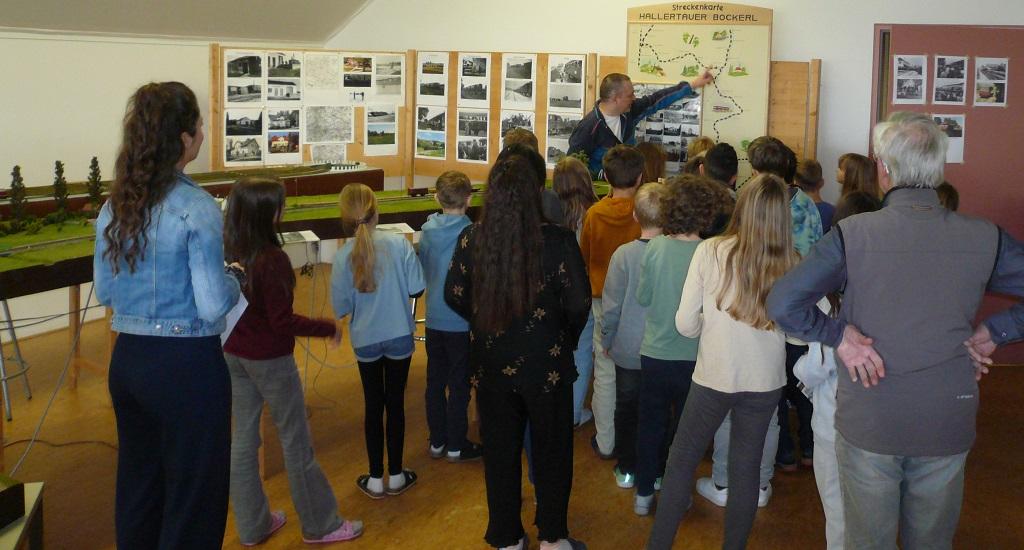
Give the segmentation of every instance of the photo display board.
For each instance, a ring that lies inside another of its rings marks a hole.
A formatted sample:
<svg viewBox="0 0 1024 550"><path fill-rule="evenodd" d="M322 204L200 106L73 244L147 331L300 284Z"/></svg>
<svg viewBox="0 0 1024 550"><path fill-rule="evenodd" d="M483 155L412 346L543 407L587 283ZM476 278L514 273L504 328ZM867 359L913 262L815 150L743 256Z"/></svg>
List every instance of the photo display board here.
<svg viewBox="0 0 1024 550"><path fill-rule="evenodd" d="M656 86L671 85L696 78L707 66L716 80L701 90L699 109L691 108L684 113L670 114L673 135L676 130L692 133L693 112L699 113L698 135L705 135L718 142L728 142L736 148L740 157L738 181L745 181L751 174L745 151L750 142L767 132L771 62L772 10L763 8L714 2L656 4L627 10L627 73L634 83ZM672 135L671 147L686 150L686 137ZM644 132L652 128L654 137L665 118L652 120ZM660 137L664 146L664 125Z"/></svg>

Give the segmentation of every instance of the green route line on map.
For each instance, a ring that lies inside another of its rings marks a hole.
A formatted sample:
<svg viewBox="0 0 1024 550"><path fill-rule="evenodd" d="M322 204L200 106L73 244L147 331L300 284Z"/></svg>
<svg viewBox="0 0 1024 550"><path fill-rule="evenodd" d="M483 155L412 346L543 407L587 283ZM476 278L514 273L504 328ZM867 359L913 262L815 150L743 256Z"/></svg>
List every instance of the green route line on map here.
<svg viewBox="0 0 1024 550"><path fill-rule="evenodd" d="M715 79L712 83L720 97L731 102L739 111L716 120L712 126L716 142L721 141L721 133L717 126L723 122L741 115L746 111L735 98L723 92L718 83L718 78L728 66L734 39L733 31L729 29L729 38L723 63L717 67L712 68L713 71L718 70L713 75ZM654 27L652 24L646 31L642 31L638 43L637 63L639 63L645 47L649 49L658 63L670 63L692 57L700 66L706 66L698 56L692 52L688 52L682 55L666 59L661 58L656 48L645 40Z"/></svg>

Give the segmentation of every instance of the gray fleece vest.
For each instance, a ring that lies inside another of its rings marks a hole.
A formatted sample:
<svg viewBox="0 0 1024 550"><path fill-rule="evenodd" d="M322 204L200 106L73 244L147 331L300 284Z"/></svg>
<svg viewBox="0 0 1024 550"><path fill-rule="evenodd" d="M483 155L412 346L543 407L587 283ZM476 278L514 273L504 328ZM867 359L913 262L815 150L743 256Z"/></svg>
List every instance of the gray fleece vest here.
<svg viewBox="0 0 1024 550"><path fill-rule="evenodd" d="M979 396L971 361L962 343L974 332L972 323L996 261L999 242L997 227L989 222L952 213L941 206L933 190L902 188L889 192L882 210L845 219L839 225L844 243L848 276L840 316L872 339L885 364L885 377L878 385L867 389L844 373L839 378L835 427L847 441L857 447L874 453L903 456L943 456L967 452L973 444Z"/></svg>

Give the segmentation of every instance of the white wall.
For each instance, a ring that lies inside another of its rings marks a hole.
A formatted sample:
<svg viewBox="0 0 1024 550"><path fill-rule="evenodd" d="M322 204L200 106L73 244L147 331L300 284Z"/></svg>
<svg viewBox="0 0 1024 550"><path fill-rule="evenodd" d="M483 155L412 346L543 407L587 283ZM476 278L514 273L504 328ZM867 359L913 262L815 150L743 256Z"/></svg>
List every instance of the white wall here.
<svg viewBox="0 0 1024 550"><path fill-rule="evenodd" d="M1020 0L769 0L748 0L738 2L774 9L773 60L800 61L822 58L821 112L819 132L819 158L829 175L841 153L867 151L870 120L873 25L879 23L958 24L1024 24L1024 3ZM329 48L570 52L594 52L605 55L626 55L626 7L660 3L652 0L514 0L510 1L450 0L439 2L396 0L375 0L325 45ZM839 187L830 181L824 195L834 197ZM930 52L955 54L955 35L951 35L950 52ZM998 45L994 45L992 55L998 55Z"/></svg>

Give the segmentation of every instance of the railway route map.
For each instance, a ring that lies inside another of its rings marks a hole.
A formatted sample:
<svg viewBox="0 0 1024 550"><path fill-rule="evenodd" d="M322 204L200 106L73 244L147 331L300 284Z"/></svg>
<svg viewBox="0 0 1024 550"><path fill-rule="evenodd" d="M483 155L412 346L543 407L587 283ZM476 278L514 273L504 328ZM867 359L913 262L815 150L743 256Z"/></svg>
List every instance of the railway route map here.
<svg viewBox="0 0 1024 550"><path fill-rule="evenodd" d="M754 139L766 133L768 114L772 11L762 8L714 2L691 2L639 7L628 10L627 35L627 73L634 82L649 84L672 84L697 77L705 67L709 67L716 80L701 90L700 133L718 142L727 142L734 146L740 159L739 182L745 181L751 172L746 157L746 147Z"/></svg>

